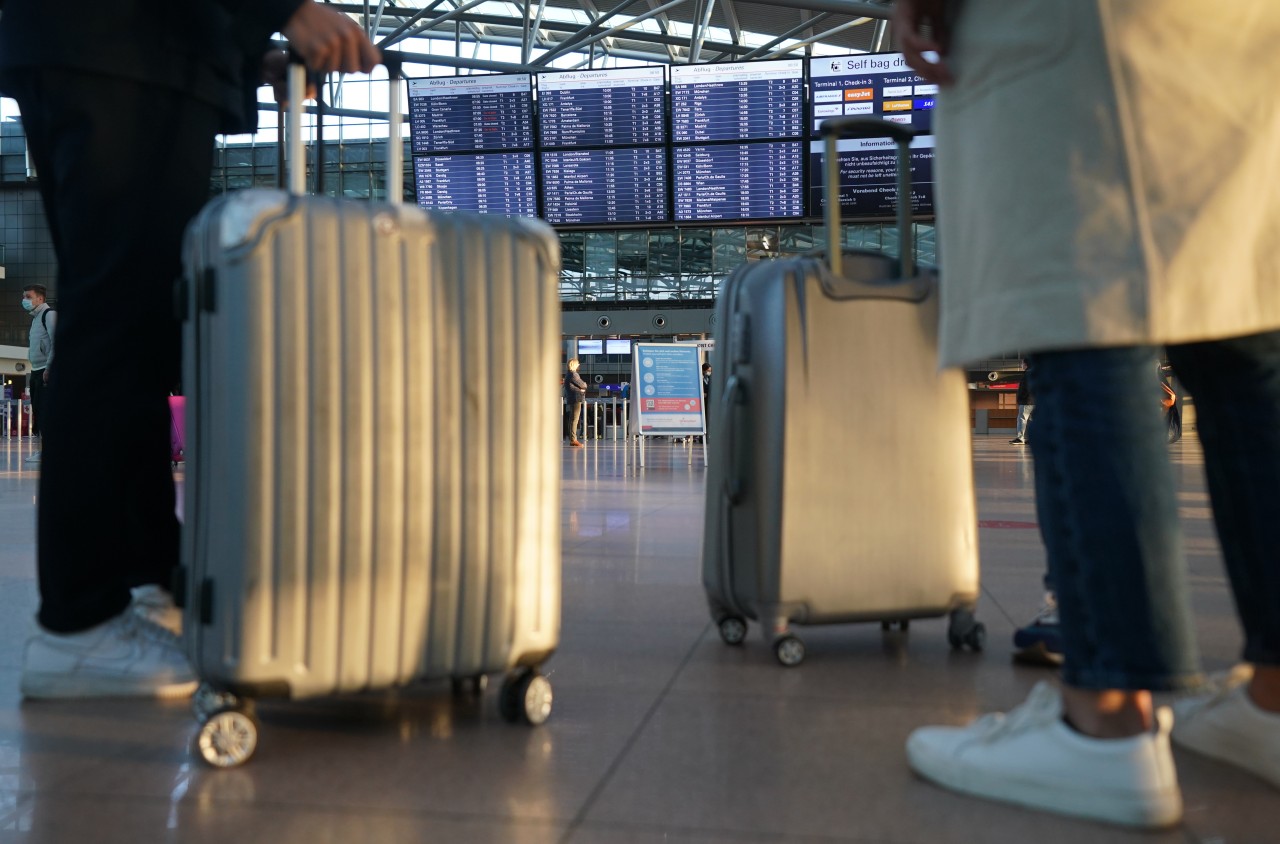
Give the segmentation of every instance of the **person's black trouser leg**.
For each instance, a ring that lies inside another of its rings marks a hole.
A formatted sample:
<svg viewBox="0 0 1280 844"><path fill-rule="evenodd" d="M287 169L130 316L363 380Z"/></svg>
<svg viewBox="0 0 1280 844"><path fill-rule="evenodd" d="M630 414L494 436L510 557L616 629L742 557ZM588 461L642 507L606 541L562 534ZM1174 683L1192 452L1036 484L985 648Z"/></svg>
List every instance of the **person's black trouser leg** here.
<svg viewBox="0 0 1280 844"><path fill-rule="evenodd" d="M44 369L32 371L28 381L28 387L30 394L31 420L31 430L33 437L41 434L41 424L45 417L45 397L48 390L44 380Z"/></svg>
<svg viewBox="0 0 1280 844"><path fill-rule="evenodd" d="M38 514L39 623L49 631L67 633L88 629L122 612L130 601L129 586L167 582L178 559L178 527L169 452L167 392L180 376L180 327L173 314L172 286L180 271L181 236L185 226L208 198L213 139L220 118L214 107L192 102L177 92L89 74L43 69L5 80L20 107L58 260L57 366L52 367L47 399ZM129 414L117 412L127 395Z"/></svg>

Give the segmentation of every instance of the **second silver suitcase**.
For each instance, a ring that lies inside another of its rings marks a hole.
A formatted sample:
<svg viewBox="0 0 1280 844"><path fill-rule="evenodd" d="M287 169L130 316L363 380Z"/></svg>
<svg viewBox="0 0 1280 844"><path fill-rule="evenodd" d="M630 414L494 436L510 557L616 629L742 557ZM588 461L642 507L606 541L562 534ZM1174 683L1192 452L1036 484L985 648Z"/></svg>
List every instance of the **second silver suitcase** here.
<svg viewBox="0 0 1280 844"><path fill-rule="evenodd" d="M873 253L845 253L838 275L819 257L750 263L726 281L717 304L716 384L712 402L703 579L711 611L725 641L736 645L745 639L747 619L758 619L780 663L797 666L805 657L804 645L789 625L869 621L906 625L909 619L951 614L951 645L981 648L985 629L972 617L979 590L976 526L967 386L960 371L937 371L937 281L933 273L905 273L898 261ZM910 232L905 230L902 241L910 251Z"/></svg>

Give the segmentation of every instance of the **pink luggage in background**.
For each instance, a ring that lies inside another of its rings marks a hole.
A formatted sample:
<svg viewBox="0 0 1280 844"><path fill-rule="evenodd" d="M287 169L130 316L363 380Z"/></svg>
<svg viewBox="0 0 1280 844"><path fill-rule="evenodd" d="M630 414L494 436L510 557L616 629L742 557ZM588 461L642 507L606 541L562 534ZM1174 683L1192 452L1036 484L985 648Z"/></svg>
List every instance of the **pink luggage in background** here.
<svg viewBox="0 0 1280 844"><path fill-rule="evenodd" d="M181 396L169 396L169 403L171 418L171 460L175 465L184 462L185 436L185 398Z"/></svg>

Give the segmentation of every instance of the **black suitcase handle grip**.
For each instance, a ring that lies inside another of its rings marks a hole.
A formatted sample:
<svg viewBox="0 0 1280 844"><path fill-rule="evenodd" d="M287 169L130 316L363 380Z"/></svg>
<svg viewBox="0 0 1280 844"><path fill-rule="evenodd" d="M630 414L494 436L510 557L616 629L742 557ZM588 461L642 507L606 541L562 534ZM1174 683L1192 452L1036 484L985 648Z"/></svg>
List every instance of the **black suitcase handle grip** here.
<svg viewBox="0 0 1280 844"><path fill-rule="evenodd" d="M848 116L825 119L820 125L819 130L823 138L834 136L836 140L848 139L889 138L900 144L909 143L918 134L915 129L879 118L869 117Z"/></svg>

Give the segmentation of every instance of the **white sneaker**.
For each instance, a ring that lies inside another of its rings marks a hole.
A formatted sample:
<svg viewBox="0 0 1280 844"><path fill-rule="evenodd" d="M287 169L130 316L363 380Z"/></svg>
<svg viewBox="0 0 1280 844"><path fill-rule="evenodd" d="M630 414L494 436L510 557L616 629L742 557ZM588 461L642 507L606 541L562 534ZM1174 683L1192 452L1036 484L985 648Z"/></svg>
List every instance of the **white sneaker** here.
<svg viewBox="0 0 1280 844"><path fill-rule="evenodd" d="M170 632L175 637L181 637L183 628L183 613L175 604L171 593L158 585L144 585L131 590L133 599L130 610L146 621Z"/></svg>
<svg viewBox="0 0 1280 844"><path fill-rule="evenodd" d="M1045 681L1036 685L1025 703L1006 714L988 714L966 727L924 727L913 732L906 746L912 770L947 789L1039 810L1137 827L1158 828L1176 824L1182 816L1182 803L1168 737L1171 717L1166 707L1158 711L1158 731L1126 739L1104 740L1081 735L1065 725L1060 692Z"/></svg>
<svg viewBox="0 0 1280 844"><path fill-rule="evenodd" d="M164 698L190 695L196 689L196 678L185 656L172 637L161 633L129 610L91 630L69 635L58 635L41 630L28 639L24 651L20 691L25 698L74 698L131 696Z"/></svg>
<svg viewBox="0 0 1280 844"><path fill-rule="evenodd" d="M42 461L42 452L38 451L27 457L24 461L24 465L40 465Z"/></svg>
<svg viewBox="0 0 1280 844"><path fill-rule="evenodd" d="M1182 747L1251 772L1280 789L1280 715L1260 709L1248 696L1246 686L1253 673L1250 666L1238 666L1216 692L1174 703L1175 722L1172 734L1173 741Z"/></svg>

